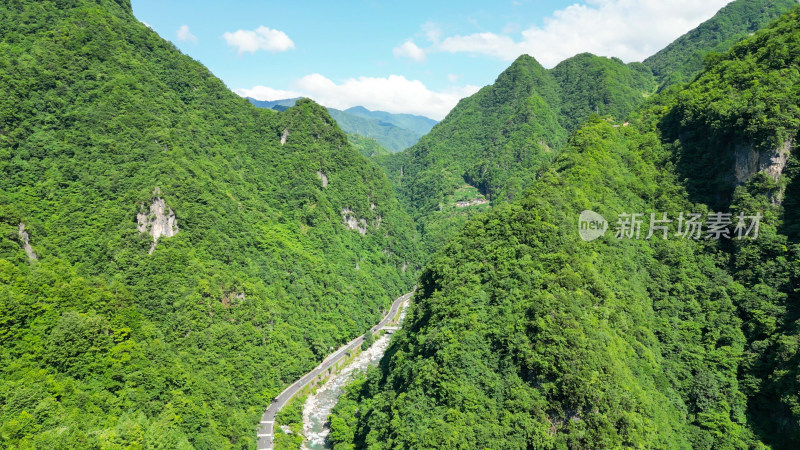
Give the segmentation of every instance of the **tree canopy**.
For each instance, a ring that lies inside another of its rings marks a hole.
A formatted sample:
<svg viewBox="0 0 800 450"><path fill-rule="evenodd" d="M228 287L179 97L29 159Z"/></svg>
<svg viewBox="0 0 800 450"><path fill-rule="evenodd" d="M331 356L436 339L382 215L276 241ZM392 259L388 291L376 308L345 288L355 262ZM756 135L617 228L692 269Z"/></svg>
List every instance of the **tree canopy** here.
<svg viewBox="0 0 800 450"><path fill-rule="evenodd" d="M0 203L0 446L15 448L251 448L257 422L273 396L331 351L376 322L382 309L413 284L417 246L414 225L399 204L383 172L356 151L324 108L306 99L284 113L256 108L230 91L206 69L135 19L127 2L76 0L39 2L12 0L0 4ZM146 230L159 213L172 216L175 235L155 240ZM38 260L30 260L24 249L20 223Z"/></svg>

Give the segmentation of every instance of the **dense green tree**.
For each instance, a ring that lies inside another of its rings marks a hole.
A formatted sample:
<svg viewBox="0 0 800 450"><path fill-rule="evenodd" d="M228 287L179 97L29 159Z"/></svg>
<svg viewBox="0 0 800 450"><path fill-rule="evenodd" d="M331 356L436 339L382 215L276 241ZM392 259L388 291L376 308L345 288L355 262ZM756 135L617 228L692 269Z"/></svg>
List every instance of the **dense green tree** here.
<svg viewBox="0 0 800 450"><path fill-rule="evenodd" d="M576 131L521 198L473 218L433 258L424 270L406 325L389 348L381 366L351 388L333 417L331 435L336 448L699 448L796 448L800 442L800 405L797 280L800 269L797 214L789 208L797 203L798 165L793 151L800 127L800 8L716 58L694 82L656 95L631 115L630 126L613 126L614 121L596 116ZM723 239L645 238L646 222L641 239L618 239L613 230L619 213L670 213L669 233L677 232L676 216L681 212L761 215L757 239ZM577 215L588 208L609 219L610 230L592 243L579 240Z"/></svg>
<svg viewBox="0 0 800 450"><path fill-rule="evenodd" d="M703 69L704 60L715 52L724 52L737 42L765 26L797 5L796 0L737 0L729 3L708 20L679 38L663 49L643 61L644 65L650 68L655 76L661 89L676 84L688 82Z"/></svg>
<svg viewBox="0 0 800 450"><path fill-rule="evenodd" d="M641 63L624 64L620 59L599 57L588 53L583 53L562 61L551 71L558 83L561 100L560 120L565 129L573 131L588 119L592 114L609 115L619 120L625 119L631 111L638 107L655 88L655 82L649 69Z"/></svg>
<svg viewBox="0 0 800 450"><path fill-rule="evenodd" d="M391 152L379 144L377 140L359 135L358 134L348 133L347 136L349 143L364 156L370 158L389 155Z"/></svg>
<svg viewBox="0 0 800 450"><path fill-rule="evenodd" d="M365 332L365 336L361 346L362 350L365 350L369 348L374 342L375 341L373 333L369 331Z"/></svg>
<svg viewBox="0 0 800 450"><path fill-rule="evenodd" d="M399 204L382 170L358 154L325 109L306 99L283 113L256 108L233 93L208 71L134 18L128 2L107 0L35 1L9 0L0 5L0 237L0 447L45 448L249 448L255 443L257 421L272 397L328 353L374 323L393 298L410 288L416 271L417 246L414 225ZM162 201L177 221L178 234L157 240L139 230L138 213L151 220L151 205ZM28 260L19 226L22 222L37 260Z"/></svg>

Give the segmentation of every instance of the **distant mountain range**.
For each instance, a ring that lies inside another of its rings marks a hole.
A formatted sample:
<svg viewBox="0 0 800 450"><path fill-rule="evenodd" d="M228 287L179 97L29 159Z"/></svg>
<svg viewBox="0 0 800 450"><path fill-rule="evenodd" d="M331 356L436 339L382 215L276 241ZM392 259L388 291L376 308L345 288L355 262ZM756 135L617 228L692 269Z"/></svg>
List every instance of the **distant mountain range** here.
<svg viewBox="0 0 800 450"><path fill-rule="evenodd" d="M329 113L346 133L375 139L379 144L391 152L399 152L417 143L419 139L430 131L438 121L422 116L407 114L397 114L381 111L372 111L361 106L354 106L343 111L333 108L327 108ZM263 101L247 98L254 106L283 111L294 105L299 98L295 98L270 101Z"/></svg>

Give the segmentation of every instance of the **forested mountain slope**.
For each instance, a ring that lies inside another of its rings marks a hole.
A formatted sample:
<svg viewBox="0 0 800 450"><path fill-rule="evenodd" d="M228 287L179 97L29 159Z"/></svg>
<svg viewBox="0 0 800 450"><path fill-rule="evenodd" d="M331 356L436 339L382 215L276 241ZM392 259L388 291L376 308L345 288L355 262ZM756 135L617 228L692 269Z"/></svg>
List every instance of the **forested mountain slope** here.
<svg viewBox="0 0 800 450"><path fill-rule="evenodd" d="M618 60L582 54L564 61L551 71L545 70L532 56L522 55L490 85L470 97L461 100L448 116L414 146L402 153L377 159L398 188L401 198L414 216L428 251L439 248L468 218L486 207L486 201L497 203L517 198L535 179L538 168L553 157L566 141L567 135L592 114L615 114L621 119L642 102L655 87L649 69L638 63L627 65Z"/></svg>
<svg viewBox="0 0 800 450"><path fill-rule="evenodd" d="M380 169L357 154L325 109L305 99L284 113L255 108L228 90L221 81L135 19L127 2L104 0L34 1L9 0L0 4L0 222L0 448L249 448L255 443L255 424L272 397L336 346L361 333L413 282L416 240L414 228Z"/></svg>
<svg viewBox="0 0 800 450"><path fill-rule="evenodd" d="M328 107L328 111L340 127L348 133L375 139L380 144L387 149L393 152L397 152L409 147L418 141L422 135L409 129L403 128L392 123L374 118L351 114L347 112Z"/></svg>
<svg viewBox="0 0 800 450"><path fill-rule="evenodd" d="M571 132L575 130L593 114L609 115L621 120L642 103L648 95L654 91L655 85L651 71L641 63L626 64L616 58L599 57L588 53L583 53L564 60L550 71L558 83L561 105L559 118L564 128Z"/></svg>
<svg viewBox="0 0 800 450"><path fill-rule="evenodd" d="M704 58L710 53L726 51L735 43L762 28L798 4L797 0L737 0L730 3L717 12L713 17L679 38L658 52L642 62L651 69L661 89L667 86L691 81L694 76L702 70Z"/></svg>
<svg viewBox="0 0 800 450"><path fill-rule="evenodd" d="M798 166L794 152L800 124L800 11L795 10L715 60L692 84L657 96L631 116L630 125L616 127L603 118L593 118L571 136L567 144L520 199L473 218L433 259L421 276L420 287L406 323L377 370L356 386L332 417L334 448L700 448L797 448L800 444L800 387L798 383L800 247L798 243ZM730 239L714 239L705 226L698 239L688 238L679 214L699 213L706 224L713 212L731 213ZM580 240L577 217L584 209L598 212L610 222L607 234L589 243ZM761 216L758 234L738 241L735 230L738 215ZM620 214L644 213L640 236L618 235ZM659 229L649 240L650 213L671 219L666 240Z"/></svg>
<svg viewBox="0 0 800 450"><path fill-rule="evenodd" d="M352 146L364 156L370 158L384 156L391 154L391 152L379 144L377 139L365 137L357 134L349 133L347 135L348 140Z"/></svg>
<svg viewBox="0 0 800 450"><path fill-rule="evenodd" d="M714 51L724 51L743 37L765 25L795 4L795 0L736 0L724 8L714 17L643 63L624 64L621 60L584 53L568 58L550 70L544 70L531 56L523 55L491 85L461 102L450 114L415 146L401 153L376 159L387 172L416 222L428 254L438 248L473 215L487 207L487 201L496 204L515 198L530 185L539 166L560 151L566 137L594 114L609 115L620 123L659 88L682 81L689 81L702 67L703 57ZM508 83L518 83L519 87L509 88Z"/></svg>
<svg viewBox="0 0 800 450"><path fill-rule="evenodd" d="M745 289L745 295L737 305L747 341L740 370L742 389L749 401L751 423L763 439L774 448L792 449L800 446L800 345L798 279L800 272L800 208L800 183L797 147L800 137L800 8L796 8L765 31L757 33L718 59L690 85L674 96L674 102L659 123L664 141L674 143L675 171L685 180L689 198L707 203L713 209L727 211L761 211L767 220L758 240L731 248L729 270Z"/></svg>

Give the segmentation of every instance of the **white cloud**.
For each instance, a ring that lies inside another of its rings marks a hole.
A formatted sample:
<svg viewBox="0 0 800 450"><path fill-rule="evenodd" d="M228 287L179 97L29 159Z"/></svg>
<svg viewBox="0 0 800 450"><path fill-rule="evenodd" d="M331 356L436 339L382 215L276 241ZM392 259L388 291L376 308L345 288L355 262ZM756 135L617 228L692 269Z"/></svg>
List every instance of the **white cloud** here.
<svg viewBox="0 0 800 450"><path fill-rule="evenodd" d="M406 57L418 62L422 62L426 59L426 55L424 50L417 46L413 41L407 40L405 43L393 49L393 53L395 57Z"/></svg>
<svg viewBox="0 0 800 450"><path fill-rule="evenodd" d="M422 31L425 35L427 40L433 43L438 43L440 40L442 35L442 31L439 25L433 22L427 22L421 26Z"/></svg>
<svg viewBox="0 0 800 450"><path fill-rule="evenodd" d="M154 28L151 25L146 22L142 21L141 22L141 23L152 30Z"/></svg>
<svg viewBox="0 0 800 450"><path fill-rule="evenodd" d="M302 96L308 97L325 106L341 109L359 105L372 110L380 110L395 113L406 113L422 115L440 120L455 106L460 99L476 93L479 87L469 85L438 92L430 90L419 80L409 80L402 76L396 75L380 78L367 77L351 78L339 84L319 74L311 74L294 81L291 91L283 91L261 86L257 86L251 89L239 89L234 92L244 96L249 96L262 100L274 100Z"/></svg>
<svg viewBox="0 0 800 450"><path fill-rule="evenodd" d="M456 36L448 37L436 46L438 50L454 53L463 52L473 54L486 54L497 57L504 60L513 60L522 53L520 46L510 37L487 32L461 36Z"/></svg>
<svg viewBox="0 0 800 450"><path fill-rule="evenodd" d="M522 31L522 39L517 41L506 35L487 32L448 37L426 52L434 50L456 53L483 54L505 60L512 60L524 53L532 55L546 67L552 67L561 61L578 53L589 52L603 56L616 56L626 61L640 61L658 51L678 37L712 16L731 0L673 0L666 2L662 0L587 0L588 4L576 4L555 12L552 17L545 19L544 27L532 27Z"/></svg>
<svg viewBox="0 0 800 450"><path fill-rule="evenodd" d="M448 74L447 77L448 81L452 83L455 83L460 77L459 75L455 74Z"/></svg>
<svg viewBox="0 0 800 450"><path fill-rule="evenodd" d="M301 97L303 96L301 93L289 90L279 90L264 86L256 86L251 89L244 88L235 90L235 93L243 97L250 97L258 100L267 101L267 100L271 101L278 100Z"/></svg>
<svg viewBox="0 0 800 450"><path fill-rule="evenodd" d="M191 32L188 25L182 25L177 32L177 37L179 41L187 42L188 41L195 43L199 42L198 41L197 37Z"/></svg>
<svg viewBox="0 0 800 450"><path fill-rule="evenodd" d="M261 26L255 30L238 30L234 32L227 32L223 34L223 37L230 46L235 47L240 55L245 52L254 53L259 50L264 50L272 52L280 52L296 48L293 42L285 32Z"/></svg>

